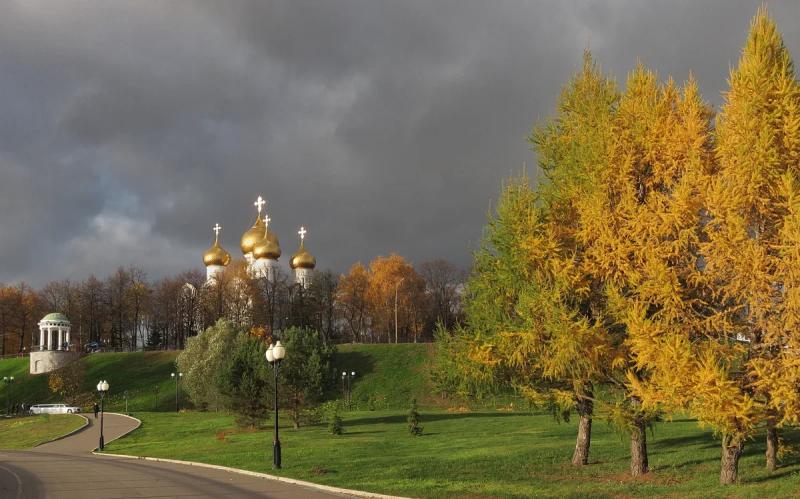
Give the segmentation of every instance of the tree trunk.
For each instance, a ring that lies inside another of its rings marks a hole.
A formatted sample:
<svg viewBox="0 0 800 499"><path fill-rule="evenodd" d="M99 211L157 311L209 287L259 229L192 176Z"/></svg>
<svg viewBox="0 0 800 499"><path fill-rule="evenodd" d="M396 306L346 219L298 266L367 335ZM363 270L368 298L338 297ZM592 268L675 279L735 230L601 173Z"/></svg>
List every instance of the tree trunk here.
<svg viewBox="0 0 800 499"><path fill-rule="evenodd" d="M641 418L637 418L634 423L634 427L631 433L631 440L630 444L631 454L630 469L632 477L638 477L644 475L649 471L647 447L646 442L646 430L644 422Z"/></svg>
<svg viewBox="0 0 800 499"><path fill-rule="evenodd" d="M724 485L733 484L738 481L738 465L739 459L743 451L743 442L734 439L730 437L723 437L722 446L721 466L720 475L720 484Z"/></svg>
<svg viewBox="0 0 800 499"><path fill-rule="evenodd" d="M576 444L572 460L573 466L582 466L588 464L592 422L593 409L592 394L591 390L587 390L586 394L579 397L577 401L577 410L580 417Z"/></svg>
<svg viewBox="0 0 800 499"><path fill-rule="evenodd" d="M777 462L778 438L778 433L777 428L770 424L767 430L766 463L767 470L770 472L774 472L776 468Z"/></svg>

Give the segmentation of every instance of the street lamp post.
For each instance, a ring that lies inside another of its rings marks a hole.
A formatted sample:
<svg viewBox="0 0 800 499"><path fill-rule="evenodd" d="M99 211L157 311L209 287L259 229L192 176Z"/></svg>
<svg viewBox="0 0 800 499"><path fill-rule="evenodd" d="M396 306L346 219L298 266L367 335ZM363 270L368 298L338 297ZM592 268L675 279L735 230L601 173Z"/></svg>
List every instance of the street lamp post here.
<svg viewBox="0 0 800 499"><path fill-rule="evenodd" d="M348 379L348 410L352 410L352 398L351 383L351 379L355 377L356 373L355 371L351 371L350 375Z"/></svg>
<svg viewBox="0 0 800 499"><path fill-rule="evenodd" d="M349 373L343 370L342 375L342 381L344 401L348 408L348 410L352 409L351 379L355 377L356 373L354 370Z"/></svg>
<svg viewBox="0 0 800 499"><path fill-rule="evenodd" d="M107 381L103 380L97 384L97 390L100 395L101 401L101 411L100 426L99 447L100 451L104 449L104 437L103 433L104 413L104 398L109 389L109 385Z"/></svg>
<svg viewBox="0 0 800 499"><path fill-rule="evenodd" d="M180 377L181 379L183 375L182 371L177 373L173 372L172 374L171 372L171 376L175 381L175 403L176 413L180 412L179 411L178 384Z"/></svg>
<svg viewBox="0 0 800 499"><path fill-rule="evenodd" d="M281 469L281 449L279 437L278 388L278 376L280 364L285 357L286 349L278 340L273 347L271 343L266 353L266 360L274 368L275 390L275 419L274 428L273 451L273 469Z"/></svg>
<svg viewBox="0 0 800 499"><path fill-rule="evenodd" d="M128 392L126 389L123 394L125 401L125 414L128 415L129 415L128 406Z"/></svg>
<svg viewBox="0 0 800 499"><path fill-rule="evenodd" d="M14 376L4 376L3 381L5 385L6 397L6 414L10 416L10 386L14 381Z"/></svg>
<svg viewBox="0 0 800 499"><path fill-rule="evenodd" d="M395 333L395 343L398 344L398 290L399 286L403 283L404 279L405 278L401 278L395 285L395 296L394 311Z"/></svg>

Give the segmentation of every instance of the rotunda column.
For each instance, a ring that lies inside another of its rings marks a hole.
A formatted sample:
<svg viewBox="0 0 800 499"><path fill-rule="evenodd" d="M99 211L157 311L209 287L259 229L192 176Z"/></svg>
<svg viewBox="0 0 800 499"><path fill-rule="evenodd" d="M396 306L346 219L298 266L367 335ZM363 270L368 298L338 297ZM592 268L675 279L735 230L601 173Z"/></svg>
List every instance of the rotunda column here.
<svg viewBox="0 0 800 499"><path fill-rule="evenodd" d="M56 350L62 350L63 346L63 329L62 327L58 327L57 332L57 336L58 342Z"/></svg>
<svg viewBox="0 0 800 499"><path fill-rule="evenodd" d="M70 347L70 328L66 328L65 331L66 338L66 342Z"/></svg>
<svg viewBox="0 0 800 499"><path fill-rule="evenodd" d="M48 326L47 331L47 350L51 350L52 348L52 328Z"/></svg>

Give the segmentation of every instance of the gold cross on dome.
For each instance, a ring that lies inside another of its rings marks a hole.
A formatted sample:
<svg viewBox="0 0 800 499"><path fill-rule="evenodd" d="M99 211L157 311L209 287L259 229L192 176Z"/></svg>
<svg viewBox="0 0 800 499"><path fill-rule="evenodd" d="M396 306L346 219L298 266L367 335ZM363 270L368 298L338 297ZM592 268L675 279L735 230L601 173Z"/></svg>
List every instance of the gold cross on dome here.
<svg viewBox="0 0 800 499"><path fill-rule="evenodd" d="M271 220L271 218L265 212L265 216L263 220L265 224L265 228L266 226L268 229L269 223Z"/></svg>
<svg viewBox="0 0 800 499"><path fill-rule="evenodd" d="M254 203L254 204L257 208L259 215L261 214L262 208L266 203L266 201L259 195L257 199Z"/></svg>
<svg viewBox="0 0 800 499"><path fill-rule="evenodd" d="M306 227L301 226L300 230L298 232L301 238L301 241L303 241L307 231L305 228Z"/></svg>
<svg viewBox="0 0 800 499"><path fill-rule="evenodd" d="M215 238L218 239L219 232L220 232L222 227L217 223L212 229L215 233Z"/></svg>

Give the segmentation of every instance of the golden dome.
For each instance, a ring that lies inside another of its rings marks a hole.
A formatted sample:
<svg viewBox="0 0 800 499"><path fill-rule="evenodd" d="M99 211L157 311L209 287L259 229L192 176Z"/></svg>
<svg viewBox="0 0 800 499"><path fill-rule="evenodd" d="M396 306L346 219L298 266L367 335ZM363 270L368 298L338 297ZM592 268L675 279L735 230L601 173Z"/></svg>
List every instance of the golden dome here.
<svg viewBox="0 0 800 499"><path fill-rule="evenodd" d="M243 234L240 245L243 254L247 254L253 251L255 245L264 238L265 222L258 216L254 225Z"/></svg>
<svg viewBox="0 0 800 499"><path fill-rule="evenodd" d="M299 268L308 269L314 269L316 265L316 258L312 255L305 249L303 240L300 245L298 250L292 257L290 263L290 267L293 269Z"/></svg>
<svg viewBox="0 0 800 499"><path fill-rule="evenodd" d="M216 265L221 266L227 266L230 262L231 258L230 254L219 245L218 238L218 232L220 228L218 224L215 228L216 235L214 243L208 250L203 253L203 261L206 266Z"/></svg>
<svg viewBox="0 0 800 499"><path fill-rule="evenodd" d="M227 266L230 262L231 258L230 254L217 243L216 243L203 254L203 261L206 266L216 265Z"/></svg>
<svg viewBox="0 0 800 499"><path fill-rule="evenodd" d="M253 257L255 260L264 258L276 260L281 256L281 250L278 239L272 231L267 228L266 233L253 247Z"/></svg>

